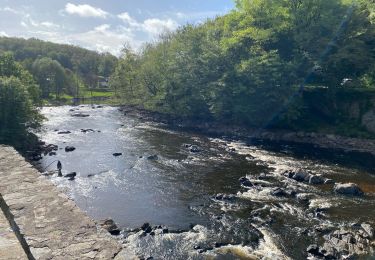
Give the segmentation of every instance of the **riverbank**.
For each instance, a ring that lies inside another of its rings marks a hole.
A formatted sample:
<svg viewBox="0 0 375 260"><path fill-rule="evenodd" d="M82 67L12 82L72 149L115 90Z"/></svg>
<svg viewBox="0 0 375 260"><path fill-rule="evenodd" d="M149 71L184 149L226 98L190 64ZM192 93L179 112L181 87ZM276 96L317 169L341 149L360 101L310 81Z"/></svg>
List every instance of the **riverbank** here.
<svg viewBox="0 0 375 260"><path fill-rule="evenodd" d="M133 106L122 106L120 109L122 113L128 116L137 118L145 121L161 123L166 125L170 128L201 133L202 134L210 136L214 136L227 137L231 139L238 139L245 140L250 143L259 141L282 142L313 145L319 148L341 150L347 152L356 152L370 154L371 156L375 156L375 139L366 139L345 137L331 134L300 132L296 132L284 130L270 130L250 128L242 126L222 124L222 123L211 121L203 121L187 119L183 119L160 113L147 110Z"/></svg>

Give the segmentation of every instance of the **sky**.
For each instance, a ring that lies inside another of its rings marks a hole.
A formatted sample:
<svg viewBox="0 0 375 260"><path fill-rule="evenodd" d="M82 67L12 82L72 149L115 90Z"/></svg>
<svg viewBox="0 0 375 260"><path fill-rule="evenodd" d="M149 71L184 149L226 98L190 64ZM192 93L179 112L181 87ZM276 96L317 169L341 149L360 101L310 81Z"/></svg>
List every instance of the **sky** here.
<svg viewBox="0 0 375 260"><path fill-rule="evenodd" d="M118 56L123 45L128 44L137 50L143 43L155 40L164 31L172 31L187 23L198 24L210 18L227 13L234 8L233 0L88 0L84 1L80 0L0 0L0 36L31 38L31 37L58 43L71 44L102 52L110 52Z"/></svg>

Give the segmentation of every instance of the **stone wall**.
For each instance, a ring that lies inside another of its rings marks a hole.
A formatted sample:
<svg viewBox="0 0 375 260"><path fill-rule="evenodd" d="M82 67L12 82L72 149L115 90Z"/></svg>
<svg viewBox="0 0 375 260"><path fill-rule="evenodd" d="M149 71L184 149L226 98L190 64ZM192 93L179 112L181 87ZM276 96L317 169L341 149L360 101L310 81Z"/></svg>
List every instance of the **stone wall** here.
<svg viewBox="0 0 375 260"><path fill-rule="evenodd" d="M122 249L121 244L106 231L100 228L63 193L47 179L43 176L12 148L0 145L0 194L1 206L18 239L29 259L114 259Z"/></svg>

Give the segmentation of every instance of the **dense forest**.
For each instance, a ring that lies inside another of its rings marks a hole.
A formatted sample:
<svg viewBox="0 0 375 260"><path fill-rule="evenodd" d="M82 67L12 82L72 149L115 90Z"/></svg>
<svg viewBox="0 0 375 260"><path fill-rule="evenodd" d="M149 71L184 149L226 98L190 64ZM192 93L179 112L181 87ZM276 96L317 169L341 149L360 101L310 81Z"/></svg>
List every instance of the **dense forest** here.
<svg viewBox="0 0 375 260"><path fill-rule="evenodd" d="M226 15L198 25L186 25L173 32L163 34L156 42L146 44L139 52L126 47L111 79L112 88L120 89L124 103L143 106L148 109L180 116L208 120L213 120L259 127L303 127L311 118L309 107L303 99L305 91L313 89L323 92L334 105L339 93L346 88L367 90L375 87L375 2L368 0L351 1L339 0L236 0L236 9ZM312 102L320 102L319 98Z"/></svg>
<svg viewBox="0 0 375 260"><path fill-rule="evenodd" d="M77 85L88 88L93 88L97 86L98 76L103 77L109 77L116 65L117 61L116 57L108 53L99 53L70 45L57 44L43 41L36 39L27 39L0 37L0 53L8 52L12 53L16 61L20 62L34 77L41 89L42 98L48 98L50 94L54 94L58 96L62 94L77 95Z"/></svg>

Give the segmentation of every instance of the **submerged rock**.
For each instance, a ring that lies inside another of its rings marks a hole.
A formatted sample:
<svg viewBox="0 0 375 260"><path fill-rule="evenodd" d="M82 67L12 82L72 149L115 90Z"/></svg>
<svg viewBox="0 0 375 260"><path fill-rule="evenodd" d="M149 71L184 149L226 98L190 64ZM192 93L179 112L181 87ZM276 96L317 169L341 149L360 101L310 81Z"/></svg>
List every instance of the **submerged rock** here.
<svg viewBox="0 0 375 260"><path fill-rule="evenodd" d="M158 156L156 155L151 155L146 158L149 160L158 160Z"/></svg>
<svg viewBox="0 0 375 260"><path fill-rule="evenodd" d="M310 177L310 174L300 169L294 173L292 177L292 179L297 180L295 181L301 182L308 181Z"/></svg>
<svg viewBox="0 0 375 260"><path fill-rule="evenodd" d="M309 184L320 185L320 184L324 184L325 182L324 178L320 177L322 176L314 175L310 175L309 180Z"/></svg>
<svg viewBox="0 0 375 260"><path fill-rule="evenodd" d="M77 173L76 172L72 172L72 173L67 174L63 177L70 178L72 178L73 176L73 178L77 176Z"/></svg>
<svg viewBox="0 0 375 260"><path fill-rule="evenodd" d="M326 180L325 178L324 184L335 184L335 181L331 179L327 178Z"/></svg>
<svg viewBox="0 0 375 260"><path fill-rule="evenodd" d="M76 150L76 148L72 146L69 146L65 147L65 152L71 152L75 150Z"/></svg>
<svg viewBox="0 0 375 260"><path fill-rule="evenodd" d="M276 187L278 188L274 188L271 192L270 194L273 196L278 197L284 197L288 195L283 189Z"/></svg>
<svg viewBox="0 0 375 260"><path fill-rule="evenodd" d="M91 115L80 113L74 113L70 115L73 117L88 117Z"/></svg>
<svg viewBox="0 0 375 260"><path fill-rule="evenodd" d="M253 185L251 181L247 178L245 177L241 177L239 180L242 186L247 187L252 187Z"/></svg>
<svg viewBox="0 0 375 260"><path fill-rule="evenodd" d="M319 246L315 244L311 245L307 248L307 250L306 251L311 254L315 256L324 256L320 251Z"/></svg>
<svg viewBox="0 0 375 260"><path fill-rule="evenodd" d="M69 134L72 132L68 131L59 131L58 134L62 134L60 135L65 134Z"/></svg>
<svg viewBox="0 0 375 260"><path fill-rule="evenodd" d="M95 130L91 129L81 129L81 132L86 133L91 132L95 132Z"/></svg>
<svg viewBox="0 0 375 260"><path fill-rule="evenodd" d="M358 185L353 183L347 183L343 184L341 183L337 183L339 184L335 184L334 189L335 192L341 194L345 195L360 196L364 195L364 192L360 189Z"/></svg>
<svg viewBox="0 0 375 260"><path fill-rule="evenodd" d="M191 145L190 150L190 152L194 153L198 153L202 151L201 150L197 145Z"/></svg>
<svg viewBox="0 0 375 260"><path fill-rule="evenodd" d="M225 201L231 201L235 199L236 198L235 195L231 195L231 194L229 195L220 193L218 194L214 197L216 200Z"/></svg>
<svg viewBox="0 0 375 260"><path fill-rule="evenodd" d="M141 227L142 230L146 233L151 233L152 229L151 225L148 223L144 223Z"/></svg>

